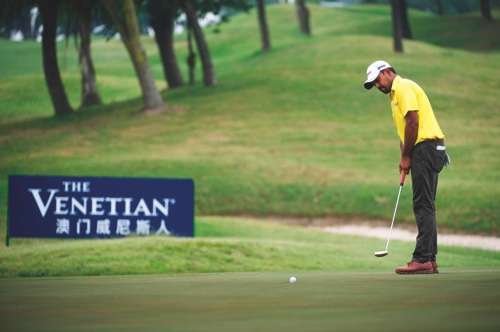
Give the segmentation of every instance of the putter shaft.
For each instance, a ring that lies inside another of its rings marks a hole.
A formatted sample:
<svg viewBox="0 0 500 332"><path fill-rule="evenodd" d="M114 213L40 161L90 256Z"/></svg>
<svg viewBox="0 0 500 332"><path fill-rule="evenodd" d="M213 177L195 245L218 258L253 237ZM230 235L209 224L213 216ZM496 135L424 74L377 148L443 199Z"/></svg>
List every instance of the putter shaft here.
<svg viewBox="0 0 500 332"><path fill-rule="evenodd" d="M385 248L385 251L388 251L388 247L391 236L394 223L397 210L399 202L400 196L403 186L403 184L400 184L399 190L393 214L391 225Z"/></svg>

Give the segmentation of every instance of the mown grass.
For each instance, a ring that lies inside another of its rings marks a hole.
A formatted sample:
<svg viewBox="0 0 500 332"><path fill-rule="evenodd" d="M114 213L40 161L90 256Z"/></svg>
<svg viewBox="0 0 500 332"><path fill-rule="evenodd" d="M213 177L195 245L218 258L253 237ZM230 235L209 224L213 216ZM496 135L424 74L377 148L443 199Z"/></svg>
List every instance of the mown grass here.
<svg viewBox="0 0 500 332"><path fill-rule="evenodd" d="M172 112L151 116L140 115L141 101L131 65L123 46L117 41L95 40L93 46L99 89L107 105L85 109L63 119L53 118L40 64L40 45L28 42L18 44L1 41L0 98L0 202L1 234L5 234L7 174L100 175L170 177L193 177L196 183L196 215L266 215L318 217L333 215L345 217L390 218L397 186L398 143L393 126L387 100L377 92L366 92L361 87L366 65L374 59L383 58L394 64L401 74L419 82L428 93L445 134L454 163L441 177L437 202L439 225L469 232L499 233L500 190L497 184L500 178L498 150L500 129L497 92L500 85L499 22L485 23L477 16L439 17L412 11L411 15L416 41L405 41L405 55L395 55L392 50L389 9L384 6L366 6L347 9L331 9L312 6L313 37L300 36L295 23L294 7L270 6L268 10L273 50L265 56L259 52L259 39L254 12L236 16L216 34L207 29L219 84L211 89L198 85L162 93ZM79 104L79 78L75 50L60 48L60 62L67 91L74 106ZM144 42L159 88L165 88L157 52L152 40L145 38ZM411 191L408 185L403 194L399 216L402 222L412 222ZM177 43L179 61L184 62L186 51L185 40L179 37ZM447 37L451 30L459 36L452 41Z"/></svg>
<svg viewBox="0 0 500 332"><path fill-rule="evenodd" d="M307 229L262 222L250 219L220 218L198 218L196 222L196 239L184 239L163 237L133 238L95 241L14 239L11 247L0 250L0 277L33 277L56 276L146 274L171 273L277 271L392 271L395 266L405 263L409 259L412 249L413 243L395 241L391 242L390 255L383 259L375 258L372 252L382 249L385 243L381 240L329 234L319 230ZM440 247L439 262L442 272L454 268L489 268L500 267L500 257L494 252L448 247Z"/></svg>
<svg viewBox="0 0 500 332"><path fill-rule="evenodd" d="M336 330L347 331L415 331L419 330L458 331L497 331L500 323L500 306L499 269L467 271L454 270L437 275L401 276L385 273L370 273L306 272L297 274L298 282L294 284L286 283L290 274L282 272L128 276L98 277L7 279L0 282L0 310L3 331L98 331L192 331L306 331L319 332ZM424 318L415 321L416 312Z"/></svg>

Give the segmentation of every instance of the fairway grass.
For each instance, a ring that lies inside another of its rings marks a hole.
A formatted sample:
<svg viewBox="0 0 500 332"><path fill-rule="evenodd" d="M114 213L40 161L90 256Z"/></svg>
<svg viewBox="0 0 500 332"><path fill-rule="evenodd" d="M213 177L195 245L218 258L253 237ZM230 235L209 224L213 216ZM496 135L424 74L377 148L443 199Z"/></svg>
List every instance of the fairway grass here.
<svg viewBox="0 0 500 332"><path fill-rule="evenodd" d="M302 272L296 274L298 282L290 285L287 281L291 273L228 273L163 276L90 277L19 279L5 279L0 281L0 325L3 332L112 331L163 331L175 332L218 331L276 331L297 332L344 331L498 331L500 327L500 269L484 270L449 270L437 275L401 276L390 273L372 273Z"/></svg>

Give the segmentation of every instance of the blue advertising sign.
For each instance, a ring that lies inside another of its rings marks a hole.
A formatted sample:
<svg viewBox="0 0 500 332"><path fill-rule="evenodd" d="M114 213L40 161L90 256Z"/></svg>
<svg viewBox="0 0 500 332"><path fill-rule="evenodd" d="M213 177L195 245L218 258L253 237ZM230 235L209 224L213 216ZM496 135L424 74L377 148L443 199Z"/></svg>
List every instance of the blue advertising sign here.
<svg viewBox="0 0 500 332"><path fill-rule="evenodd" d="M148 236L146 235L194 236L194 182L190 179L115 178L107 177L71 177L49 176L9 176L8 217L8 236L13 237L97 238L121 237L131 235Z"/></svg>

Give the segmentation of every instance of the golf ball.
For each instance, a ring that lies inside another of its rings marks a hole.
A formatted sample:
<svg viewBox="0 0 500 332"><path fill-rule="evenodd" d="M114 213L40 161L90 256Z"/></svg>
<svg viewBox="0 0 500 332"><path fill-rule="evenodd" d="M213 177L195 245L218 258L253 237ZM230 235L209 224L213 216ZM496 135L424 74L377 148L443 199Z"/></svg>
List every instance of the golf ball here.
<svg viewBox="0 0 500 332"><path fill-rule="evenodd" d="M297 280L298 279L294 276L291 276L289 279L289 283L295 283Z"/></svg>

